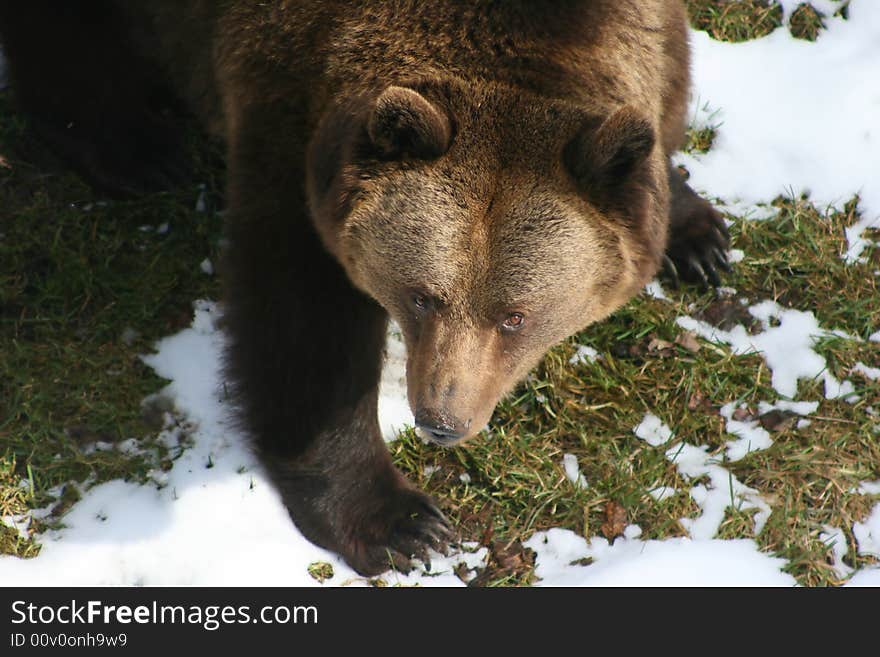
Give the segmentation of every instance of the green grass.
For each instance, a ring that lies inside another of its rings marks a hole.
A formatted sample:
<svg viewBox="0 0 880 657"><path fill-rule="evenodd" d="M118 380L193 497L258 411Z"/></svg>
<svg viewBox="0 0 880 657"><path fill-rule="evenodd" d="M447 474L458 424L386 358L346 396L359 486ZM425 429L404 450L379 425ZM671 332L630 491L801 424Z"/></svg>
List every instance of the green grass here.
<svg viewBox="0 0 880 657"><path fill-rule="evenodd" d="M199 190L194 188L125 202L104 200L52 159L30 136L5 92L0 97L0 241L0 460L11 465L9 486L30 478L34 488L26 506L40 508L59 495L64 498L59 513L77 496L75 485L121 477L144 481L148 472L167 456L154 439L157 429L142 412L141 399L164 385L140 359L156 339L189 324L193 298L218 295L216 281L200 272L199 265L206 256L216 260L220 221L214 216L194 211ZM25 556L36 553L29 543L12 544L4 538L0 550ZM121 440L140 438L142 454L131 455L114 448ZM205 170L208 193L215 192L219 174Z"/></svg>
<svg viewBox="0 0 880 657"><path fill-rule="evenodd" d="M53 502L56 510L47 521L32 524L27 536L0 525L0 552L29 558L40 551L34 532L63 520L63 514L89 484L117 477L146 482L151 468L170 468L173 457L157 442L157 413L145 413L140 401L164 385L139 359L155 340L189 324L193 299L219 296L217 281L199 271L205 256L216 262L220 222L215 214L195 212L197 188L108 204L31 142L25 125L2 92L0 99L0 262L0 515L20 515ZM686 314L718 324L749 319L738 302L686 287L670 294L671 302L641 296L606 320L554 349L516 391L498 405L489 433L454 451L423 445L410 431L390 447L396 464L415 482L436 496L466 539L489 547L490 561L476 585L521 585L533 581L533 555L520 545L536 530L562 526L588 538L606 533L609 510L617 509L649 539L687 535L679 519L696 517L701 511L687 493L696 482L684 480L663 452L634 437L632 429L651 411L675 431L677 441L706 446L720 459L728 439L718 407L736 399L752 408L777 398L766 366L759 356L733 356L727 348L702 341L696 352L674 343L683 333L674 320ZM803 585L839 584L831 566L831 549L818 538L826 524L842 528L847 537L847 563L858 568L877 561L857 553L851 524L864 519L879 497L854 493L860 481L880 479L880 449L868 407L880 408L880 384L849 373L856 361L878 366L878 344L835 338L816 346L837 378L853 380L860 398L856 403L824 399L821 382L801 382L797 398L822 401L808 428L784 425L772 433L774 446L724 466L742 483L757 490L774 510L763 532L754 537L752 513L730 510L719 531L721 538L753 537L763 550L789 560L787 570ZM843 228L858 220L857 199L840 212L814 207L807 198L776 198L777 218L761 222L736 221L732 244L747 256L724 281L752 302L770 298L785 306L814 312L823 327L844 330L863 339L877 329L879 251L868 251L866 264L845 265ZM717 38L732 41L762 37L781 25L781 10L766 2L689 1L691 21ZM576 488L563 474L562 456L575 454L589 487ZM689 150L709 151L719 126L692 128ZM217 196L223 174L203 164L198 171L210 195ZM598 349L602 359L579 365L568 364L579 343ZM806 9L793 15L789 29L812 33ZM660 485L677 488L678 494L660 503L649 494ZM133 456L114 447L131 436L138 439L141 452ZM318 581L330 575L325 563L314 563L309 570Z"/></svg>
<svg viewBox="0 0 880 657"><path fill-rule="evenodd" d="M760 38L769 34L783 25L783 13L782 6L774 0L686 0L689 19L694 28L705 31L716 40L731 42L740 42ZM789 18L788 28L794 37L814 42L826 26L824 20L825 16L809 3L805 2L798 6ZM840 7L834 12L835 16L848 17L848 0L836 0Z"/></svg>
<svg viewBox="0 0 880 657"><path fill-rule="evenodd" d="M29 508L29 503L32 497L32 487L28 479L22 480L17 471L15 460L7 456L0 458L0 517L7 516L23 517ZM39 544L30 537L22 537L17 530L0 523L0 554L15 554L25 557L35 556L39 551Z"/></svg>
<svg viewBox="0 0 880 657"><path fill-rule="evenodd" d="M826 27L823 21L824 15L811 5L804 2L797 7L790 17L789 24L792 35L798 38L810 41L815 41L818 37L821 30Z"/></svg>
<svg viewBox="0 0 880 657"><path fill-rule="evenodd" d="M694 28L708 32L714 39L732 42L741 42L765 36L782 25L782 7L776 2L765 0L686 0L690 22Z"/></svg>
<svg viewBox="0 0 880 657"><path fill-rule="evenodd" d="M684 150L690 153L705 153L710 150L717 133L717 128L712 126L705 126L701 127L693 127L689 128L686 134L687 141Z"/></svg>

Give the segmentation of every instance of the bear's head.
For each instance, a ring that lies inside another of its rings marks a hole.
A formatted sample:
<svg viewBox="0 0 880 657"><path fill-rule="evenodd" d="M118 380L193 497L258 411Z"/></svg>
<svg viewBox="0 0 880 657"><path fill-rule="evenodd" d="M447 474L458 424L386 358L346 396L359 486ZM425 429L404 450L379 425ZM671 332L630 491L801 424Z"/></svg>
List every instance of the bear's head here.
<svg viewBox="0 0 880 657"><path fill-rule="evenodd" d="M475 435L487 424L497 401L535 366L548 348L612 312L639 290L656 272L666 239L666 173L652 124L628 105L600 113L502 86L431 81L390 87L340 103L327 113L316 130L309 150L307 188L313 220L324 244L358 287L382 305L401 328L408 351L407 374L408 399L422 434L446 446Z"/></svg>

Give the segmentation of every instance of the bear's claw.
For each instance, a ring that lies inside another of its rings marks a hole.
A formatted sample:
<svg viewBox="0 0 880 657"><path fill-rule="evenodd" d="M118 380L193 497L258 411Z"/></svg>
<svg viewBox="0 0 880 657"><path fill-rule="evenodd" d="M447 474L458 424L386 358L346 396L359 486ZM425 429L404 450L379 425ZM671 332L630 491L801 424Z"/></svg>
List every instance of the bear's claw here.
<svg viewBox="0 0 880 657"><path fill-rule="evenodd" d="M676 289L682 281L698 283L701 288L719 287L722 281L719 271L729 272L731 269L726 252L729 242L729 233L722 217L708 202L694 195L687 207L689 214L687 223L674 225L667 250L662 259L662 272Z"/></svg>
<svg viewBox="0 0 880 657"><path fill-rule="evenodd" d="M350 565L362 575L371 576L379 574L391 568L404 572L410 571L413 567L412 561L416 559L422 562L427 570L431 569L430 549L445 555L454 543L454 532L445 516L431 499L414 490L405 490L386 504L384 509L373 518L376 524L369 522L363 525L350 550L344 550L343 554Z"/></svg>
<svg viewBox="0 0 880 657"><path fill-rule="evenodd" d="M680 279L676 265L665 253L662 258L662 270L664 274L670 281L673 287L676 288L679 286Z"/></svg>
<svg viewBox="0 0 880 657"><path fill-rule="evenodd" d="M715 260L718 265L726 272L731 272L732 268L728 260L727 254L718 247L714 247L712 250L712 254L715 256Z"/></svg>
<svg viewBox="0 0 880 657"><path fill-rule="evenodd" d="M670 221L668 242L662 264L662 271L676 288L681 281L697 282L703 289L722 285L719 270L731 271L726 252L731 238L724 218L708 201L698 195L688 186L682 173L677 167L669 166L670 203L669 214Z"/></svg>
<svg viewBox="0 0 880 657"><path fill-rule="evenodd" d="M447 520L440 510L431 502L425 501L422 509L427 512L428 518L416 512L401 521L401 525L397 527L396 538L398 543L404 553L428 563L427 548L431 548L438 552L446 553L453 538L453 532Z"/></svg>

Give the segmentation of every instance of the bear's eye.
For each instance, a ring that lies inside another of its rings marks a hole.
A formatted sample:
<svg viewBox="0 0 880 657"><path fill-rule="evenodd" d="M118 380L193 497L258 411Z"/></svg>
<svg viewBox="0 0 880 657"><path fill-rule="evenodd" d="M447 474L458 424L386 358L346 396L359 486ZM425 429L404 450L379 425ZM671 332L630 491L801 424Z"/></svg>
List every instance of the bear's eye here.
<svg viewBox="0 0 880 657"><path fill-rule="evenodd" d="M502 323L502 328L507 331L515 331L520 329L524 325L525 319L524 314L517 312L515 312L508 315L506 319Z"/></svg>
<svg viewBox="0 0 880 657"><path fill-rule="evenodd" d="M442 299L423 291L414 290L410 292L409 301L412 309L418 317L427 317L442 310L444 303Z"/></svg>
<svg viewBox="0 0 880 657"><path fill-rule="evenodd" d="M412 293L411 301L415 309L419 312L425 312L429 310L433 307L432 299L428 295L421 293Z"/></svg>

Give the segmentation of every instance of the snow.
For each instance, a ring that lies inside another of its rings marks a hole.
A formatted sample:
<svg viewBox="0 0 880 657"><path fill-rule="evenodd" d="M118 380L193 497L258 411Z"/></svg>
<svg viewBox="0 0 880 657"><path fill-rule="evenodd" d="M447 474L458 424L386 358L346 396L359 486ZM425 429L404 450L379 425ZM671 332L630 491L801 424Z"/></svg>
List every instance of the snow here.
<svg viewBox="0 0 880 657"><path fill-rule="evenodd" d="M737 249L731 249L728 253L728 259L731 264L735 264L742 261L744 259L745 255L744 251Z"/></svg>
<svg viewBox="0 0 880 657"><path fill-rule="evenodd" d="M657 502L662 502L674 496L678 491L674 487L664 486L660 486L650 490L649 493Z"/></svg>
<svg viewBox="0 0 880 657"><path fill-rule="evenodd" d="M861 362L857 362L851 371L862 374L867 378L873 381L874 380L880 379L880 368L870 367Z"/></svg>
<svg viewBox="0 0 880 657"><path fill-rule="evenodd" d="M853 525L853 533L857 541L859 554L872 556L880 558L880 502L873 509L868 518L863 522L855 522Z"/></svg>
<svg viewBox="0 0 880 657"><path fill-rule="evenodd" d="M665 292L660 282L656 279L653 279L643 290L650 296L657 299L666 300L670 300L668 296Z"/></svg>
<svg viewBox="0 0 880 657"><path fill-rule="evenodd" d="M578 488L585 488L589 485L583 474L581 474L577 458L574 454L567 453L563 455L562 463L566 478Z"/></svg>
<svg viewBox="0 0 880 657"><path fill-rule="evenodd" d="M880 74L880 4L874 0L857 0L849 4L850 21L832 17L828 10L825 29L816 43L793 39L785 28L759 39L731 45L715 41L703 32L692 32L694 116L711 115L710 123L719 125L712 149L707 154L681 154L676 161L686 166L691 175L689 183L696 189L727 200L748 204L765 203L784 193L797 196L806 191L817 207L840 207L858 192L862 219L846 231L849 247L844 256L848 262L858 259L870 242L864 237L865 228L880 223L880 187L875 180L880 167L880 130L875 119L880 113L880 86L868 83ZM788 13L799 3L789 0L783 3Z"/></svg>
<svg viewBox="0 0 880 657"><path fill-rule="evenodd" d="M599 353L592 347L585 345L579 345L575 354L569 359L569 363L573 365L583 364L593 362L600 357Z"/></svg>
<svg viewBox="0 0 880 657"><path fill-rule="evenodd" d="M832 566L838 578L843 579L848 577L852 574L854 569L846 564L843 560L847 553L847 545L845 537L843 533L839 528L826 525L823 532L820 533L819 539L831 548L832 558Z"/></svg>
<svg viewBox="0 0 880 657"><path fill-rule="evenodd" d="M772 206L768 206L742 202L737 200L718 199L716 203L719 210L725 213L744 219L751 221L765 221L774 218L778 215L778 209ZM743 251L734 249L730 254L734 262L739 261L743 255Z"/></svg>
<svg viewBox="0 0 880 657"><path fill-rule="evenodd" d="M729 461L736 461L741 459L750 452L769 448L773 442L768 432L760 426L758 420L746 421L734 420L732 416L735 409L735 403L731 402L720 409L720 415L726 419L726 432L737 436L737 440L726 442L726 456Z"/></svg>
<svg viewBox="0 0 880 657"><path fill-rule="evenodd" d="M380 383L379 402L379 412L380 424L384 438L388 441L395 439L399 431L405 428L414 426L415 421L407 400L406 391L406 378L405 373L406 349L398 326L392 324L389 329L388 338L386 344L386 366L383 371Z"/></svg>
<svg viewBox="0 0 880 657"><path fill-rule="evenodd" d="M880 567L875 567L873 568L867 568L856 573L846 584L847 587L880 587Z"/></svg>
<svg viewBox="0 0 880 657"><path fill-rule="evenodd" d="M67 528L44 533L41 554L31 561L0 556L0 582L7 585L117 584L138 585L185 584L291 586L317 585L306 570L310 562L330 562L335 574L325 585L365 583L335 555L307 542L292 524L282 502L242 437L231 427L218 370L224 337L215 324L218 313L216 303L197 301L192 327L159 342L156 354L143 358L159 375L172 381L161 393L174 400L175 411L186 418L181 427L173 423L161 437L173 447L188 433L194 445L182 453L159 486L113 481L91 488L63 519ZM389 583L448 586L463 584L452 572L461 561L472 567L485 562L486 549L461 552L449 557L434 556L430 575L420 571L406 575L391 572L383 578Z"/></svg>
<svg viewBox="0 0 880 657"><path fill-rule="evenodd" d="M673 436L673 431L656 416L650 413L646 413L641 423L633 429L634 434L639 438L646 441L652 446L657 446L667 443Z"/></svg>
<svg viewBox="0 0 880 657"><path fill-rule="evenodd" d="M192 327L161 341L147 363L171 382L163 392L173 403L162 439L182 453L168 472L154 472L152 486L114 480L88 489L64 518L65 527L41 534L42 552L32 560L0 556L0 584L9 585L120 584L166 584L319 585L306 570L315 561L331 563L334 574L324 585L368 585L334 555L307 542L296 529L254 455L229 420L218 368L224 338L216 326L217 305L198 301ZM708 154L679 154L675 160L689 168L691 185L718 201L720 208L738 219L762 220L775 216L772 199L807 192L818 207L839 207L858 193L861 218L844 232L849 246L841 256L848 262L860 261L872 243L867 228L880 222L880 127L880 86L869 82L880 78L880 1L851 0L849 21L830 17L838 5L827 0L812 0L826 15L827 28L815 44L793 39L784 27L761 39L740 44L714 42L704 33L692 32L694 84L691 112L696 122L716 126L717 138ZM680 491L660 484L648 491L657 503L685 491L701 509L697 517L680 519L690 536L642 541L640 528L632 524L613 543L560 528L535 533L525 544L536 552L536 573L543 586L793 586L796 581L783 571L787 561L761 552L753 539L722 540L715 537L728 508L754 511L754 532L758 536L773 508L760 492L743 485L718 460L734 460L771 445L770 436L753 420L733 421L734 401L722 409L730 439L722 453L714 454L693 435L671 444L675 431L649 412L633 432L673 462L687 486ZM760 353L771 371L774 390L785 399L761 404L761 414L774 408L808 416L817 410L818 401L794 401L800 380L823 379L826 397L854 399L852 382L836 380L814 348L816 340L840 333L821 327L811 311L783 307L770 300L751 305L748 311L762 323L761 331L750 336L742 325L725 332L686 316L677 323L706 339L729 344L734 354ZM414 421L406 401L405 347L392 326L380 391L380 424L388 440ZM420 568L409 574L387 573L381 577L388 584L456 586L463 583L452 571L461 563L470 573L487 562L487 549L468 544L447 558L434 555L430 574ZM880 586L880 566L854 571L844 563L846 528L823 526L821 535L836 573L851 586ZM880 555L880 503L850 528L860 554ZM564 454L562 466L569 482L586 485L575 455ZM573 360L581 364L598 357L590 347L580 346ZM645 293L660 299L669 299L660 284L653 280ZM859 362L852 372L876 379L876 368ZM859 493L877 495L880 482L862 482ZM751 254L731 248L730 263L740 263ZM26 528L29 518L5 519L5 523ZM786 17L800 1L783 0ZM207 210L206 199L200 194L198 210ZM880 329L867 339L880 343ZM147 230L168 231L165 223ZM5 77L0 55L0 87Z"/></svg>
<svg viewBox="0 0 880 657"><path fill-rule="evenodd" d="M523 545L536 551L536 573L542 586L794 586L796 580L780 571L785 561L762 554L752 540L695 540L687 538L676 538L663 541L619 538L612 544L599 536L588 541L569 530L555 528L536 534ZM586 559L593 560L588 566L577 563Z"/></svg>
<svg viewBox="0 0 880 657"><path fill-rule="evenodd" d="M751 452L770 448L773 443L769 432L760 425L760 417L775 410L787 411L799 415L809 415L818 409L819 403L815 401L805 401L795 402L784 400L779 400L773 404L763 401L759 402L757 416L752 419L734 419L734 414L737 409L737 402L731 402L722 406L719 410L719 414L726 419L725 431L737 437L737 440L727 441L725 454L727 459L732 462L740 460ZM797 425L798 429L809 425L810 421L800 420ZM741 403L738 408L746 408Z"/></svg>
<svg viewBox="0 0 880 657"><path fill-rule="evenodd" d="M767 300L748 307L749 313L761 322L763 331L753 335L749 333L743 325L737 325L729 330L723 330L705 322L687 316L679 317L676 323L710 341L728 343L736 355L760 354L765 360L772 373L771 384L780 395L790 398L796 397L798 381L802 379L810 380L820 378L824 381L826 399L853 398L854 387L850 381L839 381L828 371L825 359L812 348L822 337L839 336L840 332L823 329L812 312L784 308L774 301Z"/></svg>
<svg viewBox="0 0 880 657"><path fill-rule="evenodd" d="M761 497L757 491L742 484L731 472L717 464L717 458L710 455L708 447L679 443L669 448L666 452L667 459L675 463L680 474L686 479L699 479L708 476L709 484L695 484L690 491L690 495L702 512L698 518L681 518L680 522L692 538L707 540L715 536L729 507L742 511L754 509L754 534L759 534L771 513L771 508Z"/></svg>
<svg viewBox="0 0 880 657"><path fill-rule="evenodd" d="M795 402L783 400L779 400L772 404L765 402L759 402L759 413L764 414L776 409L792 412L802 416L809 415L816 412L819 406L819 402L815 401L805 401Z"/></svg>

